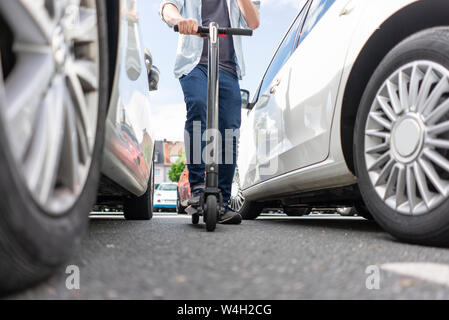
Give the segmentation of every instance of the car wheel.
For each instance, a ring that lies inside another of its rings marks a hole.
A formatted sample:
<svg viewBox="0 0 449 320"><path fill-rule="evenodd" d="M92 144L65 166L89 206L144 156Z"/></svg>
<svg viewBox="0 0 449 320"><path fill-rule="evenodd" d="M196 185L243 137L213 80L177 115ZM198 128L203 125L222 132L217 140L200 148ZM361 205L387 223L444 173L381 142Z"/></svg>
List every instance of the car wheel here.
<svg viewBox="0 0 449 320"><path fill-rule="evenodd" d="M354 154L359 186L366 206L380 225L393 235L402 240L417 243L433 245L449 245L449 76L449 28L444 27L423 31L403 41L387 55L375 72L364 93L357 116L354 141L355 145Z"/></svg>
<svg viewBox="0 0 449 320"><path fill-rule="evenodd" d="M153 208L154 186L154 165L153 163L150 171L150 175L146 192L140 197L132 196L125 199L124 204L124 215L126 220L151 220L153 216Z"/></svg>
<svg viewBox="0 0 449 320"><path fill-rule="evenodd" d="M244 220L253 220L257 218L262 212L264 208L263 204L246 200L243 195L240 182L239 172L238 168L236 168L234 177L233 182L231 194L230 205L231 209L240 214Z"/></svg>
<svg viewBox="0 0 449 320"><path fill-rule="evenodd" d="M354 205L355 212L357 215L362 217L366 219L367 220L373 221L374 220L373 216L369 210L364 203L359 203L359 202Z"/></svg>
<svg viewBox="0 0 449 320"><path fill-rule="evenodd" d="M177 196L177 203L176 210L178 214L185 214L186 207L182 206L180 199L180 196L178 191Z"/></svg>
<svg viewBox="0 0 449 320"><path fill-rule="evenodd" d="M108 65L106 12L103 1L87 0L68 8L66 2L56 1L0 1L0 27L2 34L0 45L2 65L0 69L0 176L0 192L2 196L0 203L0 292L4 293L27 287L47 277L68 259L75 245L79 243L87 225L89 212L95 201L99 181L101 153L104 139L104 127L108 98Z"/></svg>

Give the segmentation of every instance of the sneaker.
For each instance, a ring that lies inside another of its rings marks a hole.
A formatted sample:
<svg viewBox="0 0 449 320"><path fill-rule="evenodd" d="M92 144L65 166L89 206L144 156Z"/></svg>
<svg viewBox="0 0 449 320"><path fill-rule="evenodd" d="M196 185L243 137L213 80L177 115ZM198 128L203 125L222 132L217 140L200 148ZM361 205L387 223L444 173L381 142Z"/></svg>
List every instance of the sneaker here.
<svg viewBox="0 0 449 320"><path fill-rule="evenodd" d="M202 186L196 186L192 188L192 191L190 199L188 201L188 205L195 207L198 207L200 203L201 196L203 195L204 191L204 187Z"/></svg>
<svg viewBox="0 0 449 320"><path fill-rule="evenodd" d="M242 218L240 214L232 210L229 206L225 206L224 211L224 213L220 215L218 223L223 224L225 224L232 225L230 224L237 225L241 224L242 220Z"/></svg>

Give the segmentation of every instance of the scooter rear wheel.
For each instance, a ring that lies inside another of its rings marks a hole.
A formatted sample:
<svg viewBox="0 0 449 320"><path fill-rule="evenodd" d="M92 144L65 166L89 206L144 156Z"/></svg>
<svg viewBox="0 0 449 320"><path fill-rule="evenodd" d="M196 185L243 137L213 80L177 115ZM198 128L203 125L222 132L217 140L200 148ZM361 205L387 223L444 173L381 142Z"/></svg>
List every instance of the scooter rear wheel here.
<svg viewBox="0 0 449 320"><path fill-rule="evenodd" d="M218 201L216 196L211 195L207 197L206 204L206 209L205 214L206 220L205 218L206 228L209 233L210 232L214 231L216 228L218 213Z"/></svg>
<svg viewBox="0 0 449 320"><path fill-rule="evenodd" d="M197 225L199 223L200 217L198 214L193 214L192 217L192 223L193 225Z"/></svg>

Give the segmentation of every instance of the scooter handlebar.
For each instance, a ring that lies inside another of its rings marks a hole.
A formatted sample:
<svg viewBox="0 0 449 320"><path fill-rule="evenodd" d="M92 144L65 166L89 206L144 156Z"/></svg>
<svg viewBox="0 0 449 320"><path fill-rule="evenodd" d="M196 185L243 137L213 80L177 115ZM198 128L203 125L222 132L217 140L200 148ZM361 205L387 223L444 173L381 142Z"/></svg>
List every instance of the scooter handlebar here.
<svg viewBox="0 0 449 320"><path fill-rule="evenodd" d="M219 28L218 30L218 34L224 36L230 35L231 36L251 36L253 35L253 31L249 29L229 28ZM206 35L209 34L209 27L205 27L199 26L198 29L198 33L202 35ZM174 29L175 32L179 32L179 28L177 24L176 26L175 24Z"/></svg>

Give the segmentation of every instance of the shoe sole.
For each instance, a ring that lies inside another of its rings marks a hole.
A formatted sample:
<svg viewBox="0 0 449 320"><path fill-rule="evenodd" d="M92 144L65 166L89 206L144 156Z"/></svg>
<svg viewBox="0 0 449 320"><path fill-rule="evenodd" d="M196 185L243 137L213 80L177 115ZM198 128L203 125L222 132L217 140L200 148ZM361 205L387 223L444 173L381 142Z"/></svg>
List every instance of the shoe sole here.
<svg viewBox="0 0 449 320"><path fill-rule="evenodd" d="M228 219L222 220L221 220L217 223L222 224L241 224L242 220L241 216L239 219L238 215L236 215ZM236 221L233 221L234 220Z"/></svg>

